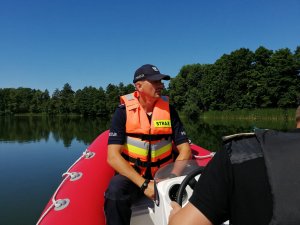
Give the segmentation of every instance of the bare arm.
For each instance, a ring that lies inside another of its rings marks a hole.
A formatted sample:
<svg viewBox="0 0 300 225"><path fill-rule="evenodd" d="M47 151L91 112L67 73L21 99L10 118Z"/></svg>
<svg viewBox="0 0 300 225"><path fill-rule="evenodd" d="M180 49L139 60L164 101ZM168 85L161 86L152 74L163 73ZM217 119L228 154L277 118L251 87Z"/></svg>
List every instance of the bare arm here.
<svg viewBox="0 0 300 225"><path fill-rule="evenodd" d="M172 201L171 205L173 209L170 214L169 218L169 222L168 225L183 225L181 224L190 225L213 225L197 208L190 203L188 203L185 207L181 208L180 207L177 203L173 202Z"/></svg>
<svg viewBox="0 0 300 225"><path fill-rule="evenodd" d="M184 168L185 168L186 164L186 162L185 161L181 162L182 160L186 160L190 159L191 155L191 151L190 146L188 143L183 143L181 144L176 146L179 153L178 157L177 155L176 161L173 168L171 172L171 174L175 174L175 175L179 176Z"/></svg>
<svg viewBox="0 0 300 225"><path fill-rule="evenodd" d="M179 154L176 160L176 161L179 160L186 160L190 159L191 155L191 151L189 143L183 143L181 144L180 144L176 146L178 150Z"/></svg>

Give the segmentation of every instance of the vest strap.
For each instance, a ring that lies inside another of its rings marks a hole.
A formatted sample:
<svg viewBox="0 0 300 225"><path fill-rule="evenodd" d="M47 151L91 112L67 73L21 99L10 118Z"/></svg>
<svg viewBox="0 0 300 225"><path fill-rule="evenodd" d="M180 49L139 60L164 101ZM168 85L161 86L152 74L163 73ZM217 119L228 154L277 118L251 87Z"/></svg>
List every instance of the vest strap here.
<svg viewBox="0 0 300 225"><path fill-rule="evenodd" d="M144 140L153 141L160 140L164 139L167 140L172 136L169 134L153 135L142 134L138 134L126 133L126 136L137 138L138 138L144 141Z"/></svg>
<svg viewBox="0 0 300 225"><path fill-rule="evenodd" d="M132 163L136 166L148 168L146 167L158 167L159 169L160 165L161 165L167 162L172 159L172 154L171 154L168 156L155 162L147 162L141 161L138 157L138 159L131 157L123 153L122 154L122 155L125 159L126 160Z"/></svg>

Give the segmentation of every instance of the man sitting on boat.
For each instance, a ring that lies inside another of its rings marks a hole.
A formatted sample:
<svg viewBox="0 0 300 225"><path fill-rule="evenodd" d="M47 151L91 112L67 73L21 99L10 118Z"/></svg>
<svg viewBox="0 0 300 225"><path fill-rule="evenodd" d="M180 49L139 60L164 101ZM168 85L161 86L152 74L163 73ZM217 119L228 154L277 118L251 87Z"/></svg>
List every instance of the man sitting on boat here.
<svg viewBox="0 0 300 225"><path fill-rule="evenodd" d="M167 96L160 96L164 86L161 80L169 80L171 76L161 74L157 67L149 64L146 64L137 69L134 75L135 92L121 97L121 103L115 112L110 130L108 144L108 155L107 162L116 170L116 175L113 177L105 194L105 214L108 225L130 225L131 209L132 202L144 195L151 199L154 199L154 186L153 177L158 168L173 161L172 146L172 140L179 151L176 160L185 160L190 158L191 152L186 133L178 115L174 108L170 105Z"/></svg>
<svg viewBox="0 0 300 225"><path fill-rule="evenodd" d="M300 196L299 192L300 188L300 178L299 174L300 168L300 105L296 112L296 129L286 132L281 132L269 130L257 130L252 134L242 134L234 135L225 138L224 149L217 152L206 168L204 172L201 176L187 205L181 209L179 205L172 201L173 209L169 218L169 225L175 225L183 224L188 225L203 225L220 224L230 219L230 224L247 225L264 225L268 224L277 225L285 224L294 225L300 224Z"/></svg>

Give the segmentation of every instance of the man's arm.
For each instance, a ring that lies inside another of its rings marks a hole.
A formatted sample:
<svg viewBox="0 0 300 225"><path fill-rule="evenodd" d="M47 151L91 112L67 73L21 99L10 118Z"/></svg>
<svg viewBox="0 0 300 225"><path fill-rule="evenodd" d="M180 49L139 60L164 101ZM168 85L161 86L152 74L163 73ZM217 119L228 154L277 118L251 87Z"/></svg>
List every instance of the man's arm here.
<svg viewBox="0 0 300 225"><path fill-rule="evenodd" d="M119 105L114 114L112 120L112 124L110 130L111 135L109 136L108 145L107 161L110 166L116 171L120 174L128 178L139 187L144 183L145 179L140 176L121 155L123 148L124 141L125 137L126 115L125 105Z"/></svg>
<svg viewBox="0 0 300 225"><path fill-rule="evenodd" d="M191 155L191 151L190 147L188 143L183 143L177 146L177 151L178 149L179 154L176 159L174 165L173 170L172 168L171 174L176 174L174 175L180 176L181 172L183 171L186 166L187 161L182 161L190 159Z"/></svg>
<svg viewBox="0 0 300 225"><path fill-rule="evenodd" d="M172 128L172 139L174 142L178 151L179 155L178 155L176 160L185 160L190 159L191 155L191 151L190 146L188 142L188 138L186 134L185 130L177 112L174 107L170 105L170 112Z"/></svg>
<svg viewBox="0 0 300 225"><path fill-rule="evenodd" d="M143 184L145 180L141 175L137 173L131 165L121 156L123 145L113 144L109 144L108 147L108 152L107 161L112 168L120 174L128 178L139 187ZM151 181L145 191L145 195L151 199L153 199L154 195L154 185L153 181Z"/></svg>
<svg viewBox="0 0 300 225"><path fill-rule="evenodd" d="M176 159L176 161L179 160L186 160L190 159L191 155L191 151L189 143L185 142L185 143L180 144L176 146L178 150L179 154Z"/></svg>
<svg viewBox="0 0 300 225"><path fill-rule="evenodd" d="M185 162L179 162L181 161L190 159L191 155L191 151L190 146L188 142L188 138L185 131L182 123L174 107L170 106L171 119L172 129L172 138L176 146L178 153L176 160L177 163L174 164L174 167L170 174L174 174L178 176L180 175L186 164Z"/></svg>
<svg viewBox="0 0 300 225"><path fill-rule="evenodd" d="M185 207L181 208L180 207L177 203L173 202L172 201L171 205L173 209L170 214L169 219L169 225L183 225L181 224L190 225L212 225L212 223L194 206L190 203L188 203Z"/></svg>

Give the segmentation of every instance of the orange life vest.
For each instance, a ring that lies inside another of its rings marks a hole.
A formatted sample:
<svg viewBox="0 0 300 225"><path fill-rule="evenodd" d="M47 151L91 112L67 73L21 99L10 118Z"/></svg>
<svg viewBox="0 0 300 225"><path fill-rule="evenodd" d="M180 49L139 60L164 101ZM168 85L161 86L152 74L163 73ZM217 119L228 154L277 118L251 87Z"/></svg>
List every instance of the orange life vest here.
<svg viewBox="0 0 300 225"><path fill-rule="evenodd" d="M163 96L156 101L152 114L151 123L150 123L147 115L141 106L138 100L138 91L121 97L121 103L126 105L126 140L124 145L122 154L125 159L129 161L129 163L137 169L142 176L145 175L147 167L151 167L151 172L153 177L159 167L173 161L172 154L172 142L171 137L172 131L170 115L169 102L168 97Z"/></svg>

